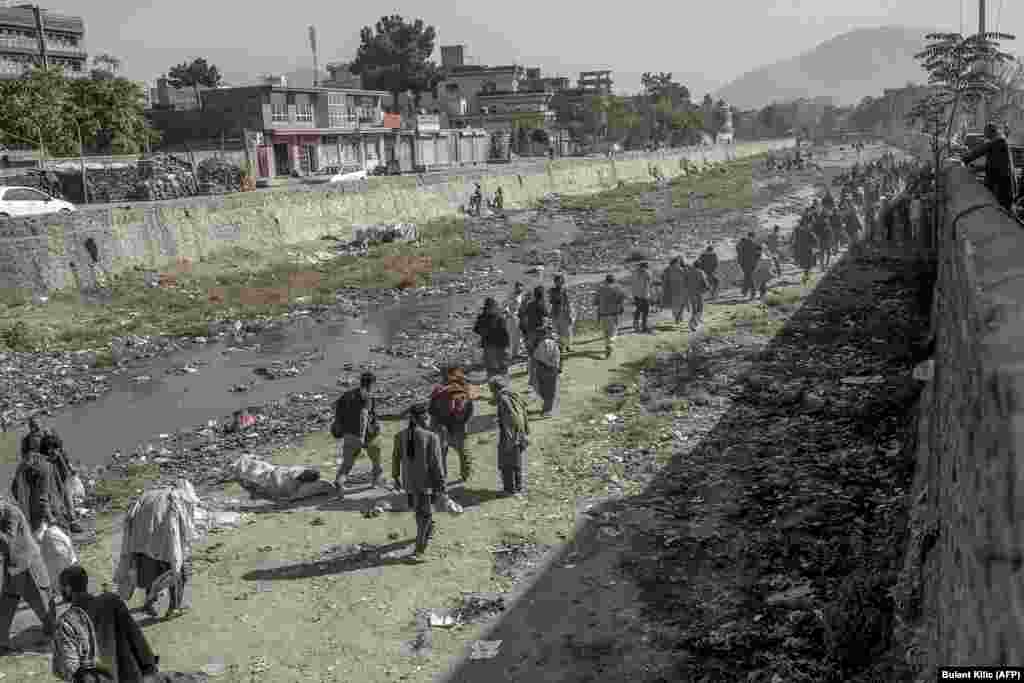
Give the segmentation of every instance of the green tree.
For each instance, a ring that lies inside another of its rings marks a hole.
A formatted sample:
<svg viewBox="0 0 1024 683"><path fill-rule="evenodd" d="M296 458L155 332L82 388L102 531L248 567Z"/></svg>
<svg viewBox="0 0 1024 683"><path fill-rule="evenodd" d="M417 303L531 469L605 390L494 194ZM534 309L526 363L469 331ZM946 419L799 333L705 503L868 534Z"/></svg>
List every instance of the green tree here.
<svg viewBox="0 0 1024 683"><path fill-rule="evenodd" d="M351 73L361 76L366 87L391 92L394 112L399 110L399 96L406 92L412 92L418 105L420 94L435 88L441 77L440 71L430 59L434 49L436 34L435 28L425 24L420 18L408 23L401 15L395 14L381 18L374 27L363 27L360 32L361 43L349 68Z"/></svg>
<svg viewBox="0 0 1024 683"><path fill-rule="evenodd" d="M60 69L35 67L17 79L0 82L0 144L31 144L40 149L43 155L60 156L74 153L77 149L77 135L74 131L72 108L69 83Z"/></svg>
<svg viewBox="0 0 1024 683"><path fill-rule="evenodd" d="M69 156L78 154L80 140L86 148L116 153L136 153L156 139L156 133L147 125L143 112L143 94L140 86L126 79L117 77L99 80L87 79L66 80L60 70L36 68L18 79L0 82L0 143L29 143L41 149L44 155Z"/></svg>
<svg viewBox="0 0 1024 683"><path fill-rule="evenodd" d="M70 101L84 140L97 151L114 154L133 154L143 151L147 144L155 141L155 133L147 124L144 113L144 94L140 85L124 78L115 77L101 80L78 80L69 82Z"/></svg>
<svg viewBox="0 0 1024 683"><path fill-rule="evenodd" d="M1011 112L1020 110L1019 98L1024 90L1024 60L1017 58L999 65L994 71L995 84L998 90L995 96L993 115L1004 122Z"/></svg>
<svg viewBox="0 0 1024 683"><path fill-rule="evenodd" d="M971 110L984 98L998 91L994 69L1013 58L999 49L999 41L1016 39L1012 35L1001 33L978 34L965 37L958 33L933 33L926 36L929 43L926 48L914 56L928 74L928 82L949 100L948 117L944 134L946 155L950 154L954 124L961 107Z"/></svg>
<svg viewBox="0 0 1024 683"><path fill-rule="evenodd" d="M200 87L215 88L221 84L221 75L217 67L208 63L205 58L196 58L191 62L184 62L169 68L167 75L167 83L174 88L192 88L196 96L200 109L204 109L204 102L201 96Z"/></svg>
<svg viewBox="0 0 1024 683"><path fill-rule="evenodd" d="M532 131L530 135L531 139L538 144L543 145L548 145L550 141L550 137L547 131L541 128L537 128Z"/></svg>
<svg viewBox="0 0 1024 683"><path fill-rule="evenodd" d="M601 115L603 122L601 138L622 141L629 135L630 131L637 127L641 121L641 117L638 113L631 109L623 97L612 95L606 95L594 99L592 106L595 112Z"/></svg>

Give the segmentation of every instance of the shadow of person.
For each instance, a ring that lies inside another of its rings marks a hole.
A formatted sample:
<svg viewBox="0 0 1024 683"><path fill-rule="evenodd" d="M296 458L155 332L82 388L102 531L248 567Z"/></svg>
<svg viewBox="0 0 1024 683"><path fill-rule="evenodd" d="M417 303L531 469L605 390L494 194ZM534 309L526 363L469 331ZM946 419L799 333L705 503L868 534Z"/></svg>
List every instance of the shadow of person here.
<svg viewBox="0 0 1024 683"><path fill-rule="evenodd" d="M488 489L470 488L460 487L462 488L454 488L449 491L450 498L465 508L475 507L492 501L509 497L501 491Z"/></svg>
<svg viewBox="0 0 1024 683"><path fill-rule="evenodd" d="M298 580L340 574L381 567L407 564L410 560L415 538L379 546L359 544L338 547L325 557L293 563L272 563L272 566L251 570L242 575L244 581Z"/></svg>

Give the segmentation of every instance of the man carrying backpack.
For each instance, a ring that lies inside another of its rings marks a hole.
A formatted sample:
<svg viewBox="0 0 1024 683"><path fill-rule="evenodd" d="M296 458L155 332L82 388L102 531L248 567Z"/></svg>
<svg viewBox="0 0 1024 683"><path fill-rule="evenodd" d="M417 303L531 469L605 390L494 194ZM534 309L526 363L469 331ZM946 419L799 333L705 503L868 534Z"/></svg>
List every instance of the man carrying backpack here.
<svg viewBox="0 0 1024 683"><path fill-rule="evenodd" d="M492 389L497 400L497 410L499 435L498 450L498 466L501 473L504 493L508 495L522 494L525 485L526 451L528 446L529 420L527 406L524 400L511 390L507 376L499 376L492 379Z"/></svg>
<svg viewBox="0 0 1024 683"><path fill-rule="evenodd" d="M447 482L447 455L449 447L453 446L460 454L460 477L464 484L471 478L473 472L472 454L467 443L466 429L475 412L475 402L479 397L479 392L466 381L464 370L460 367L452 367L444 370L445 383L435 387L430 398L429 411L432 426L440 438L442 451L442 468Z"/></svg>
<svg viewBox="0 0 1024 683"><path fill-rule="evenodd" d="M375 400L370 394L376 381L375 375L368 371L361 374L359 387L350 390L341 396L335 404L335 417L331 428L332 436L339 440L338 447L338 456L341 461L335 480L339 495L343 495L346 482L357 458L365 448L372 465L372 487L381 485L383 478L383 469L381 465L381 450L377 439L380 433L380 428L375 409Z"/></svg>

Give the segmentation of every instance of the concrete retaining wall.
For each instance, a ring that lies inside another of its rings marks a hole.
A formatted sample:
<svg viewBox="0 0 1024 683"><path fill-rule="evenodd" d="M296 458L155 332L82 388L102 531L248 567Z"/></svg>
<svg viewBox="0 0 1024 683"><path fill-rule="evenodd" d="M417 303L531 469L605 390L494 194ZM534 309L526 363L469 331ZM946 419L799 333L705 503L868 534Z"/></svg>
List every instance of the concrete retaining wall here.
<svg viewBox="0 0 1024 683"><path fill-rule="evenodd" d="M66 218L56 216L9 220L0 226L0 288L30 288L37 292L91 285L91 259L84 242L91 237L98 247L101 269L116 273L135 266L161 268L180 259L198 260L232 244L254 249L274 249L290 243L317 239L328 234L349 239L355 225L404 221L419 222L456 213L459 207L466 204L477 180L489 196L501 185L507 207L521 206L550 192L580 194L612 187L619 181L648 180L650 166L657 166L665 176L674 177L684 172L682 162L723 161L791 146L793 141L788 139L656 153L643 158L611 160L557 160L529 166L490 166L436 175L372 178L356 187L325 186L166 201L124 206L86 208Z"/></svg>
<svg viewBox="0 0 1024 683"><path fill-rule="evenodd" d="M910 548L906 568L902 615L916 637L917 665L924 668L918 680L934 680L934 666L1020 665L1024 660L1024 513L1024 468L1024 229L998 208L992 196L961 167L945 170L949 197L938 247L938 276L932 322L936 340L934 377L922 394L918 443L918 466Z"/></svg>

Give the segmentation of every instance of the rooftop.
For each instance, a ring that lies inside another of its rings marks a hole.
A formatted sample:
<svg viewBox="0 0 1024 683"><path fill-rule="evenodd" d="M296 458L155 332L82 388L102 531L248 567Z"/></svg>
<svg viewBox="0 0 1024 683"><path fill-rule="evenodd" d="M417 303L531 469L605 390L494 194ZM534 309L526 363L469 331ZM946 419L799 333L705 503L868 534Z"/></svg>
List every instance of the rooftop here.
<svg viewBox="0 0 1024 683"><path fill-rule="evenodd" d="M31 5L5 7L0 6L0 26L12 26L32 29L36 28L35 20ZM84 23L82 18L58 13L43 9L42 11L45 28L55 30L81 34L84 33Z"/></svg>

